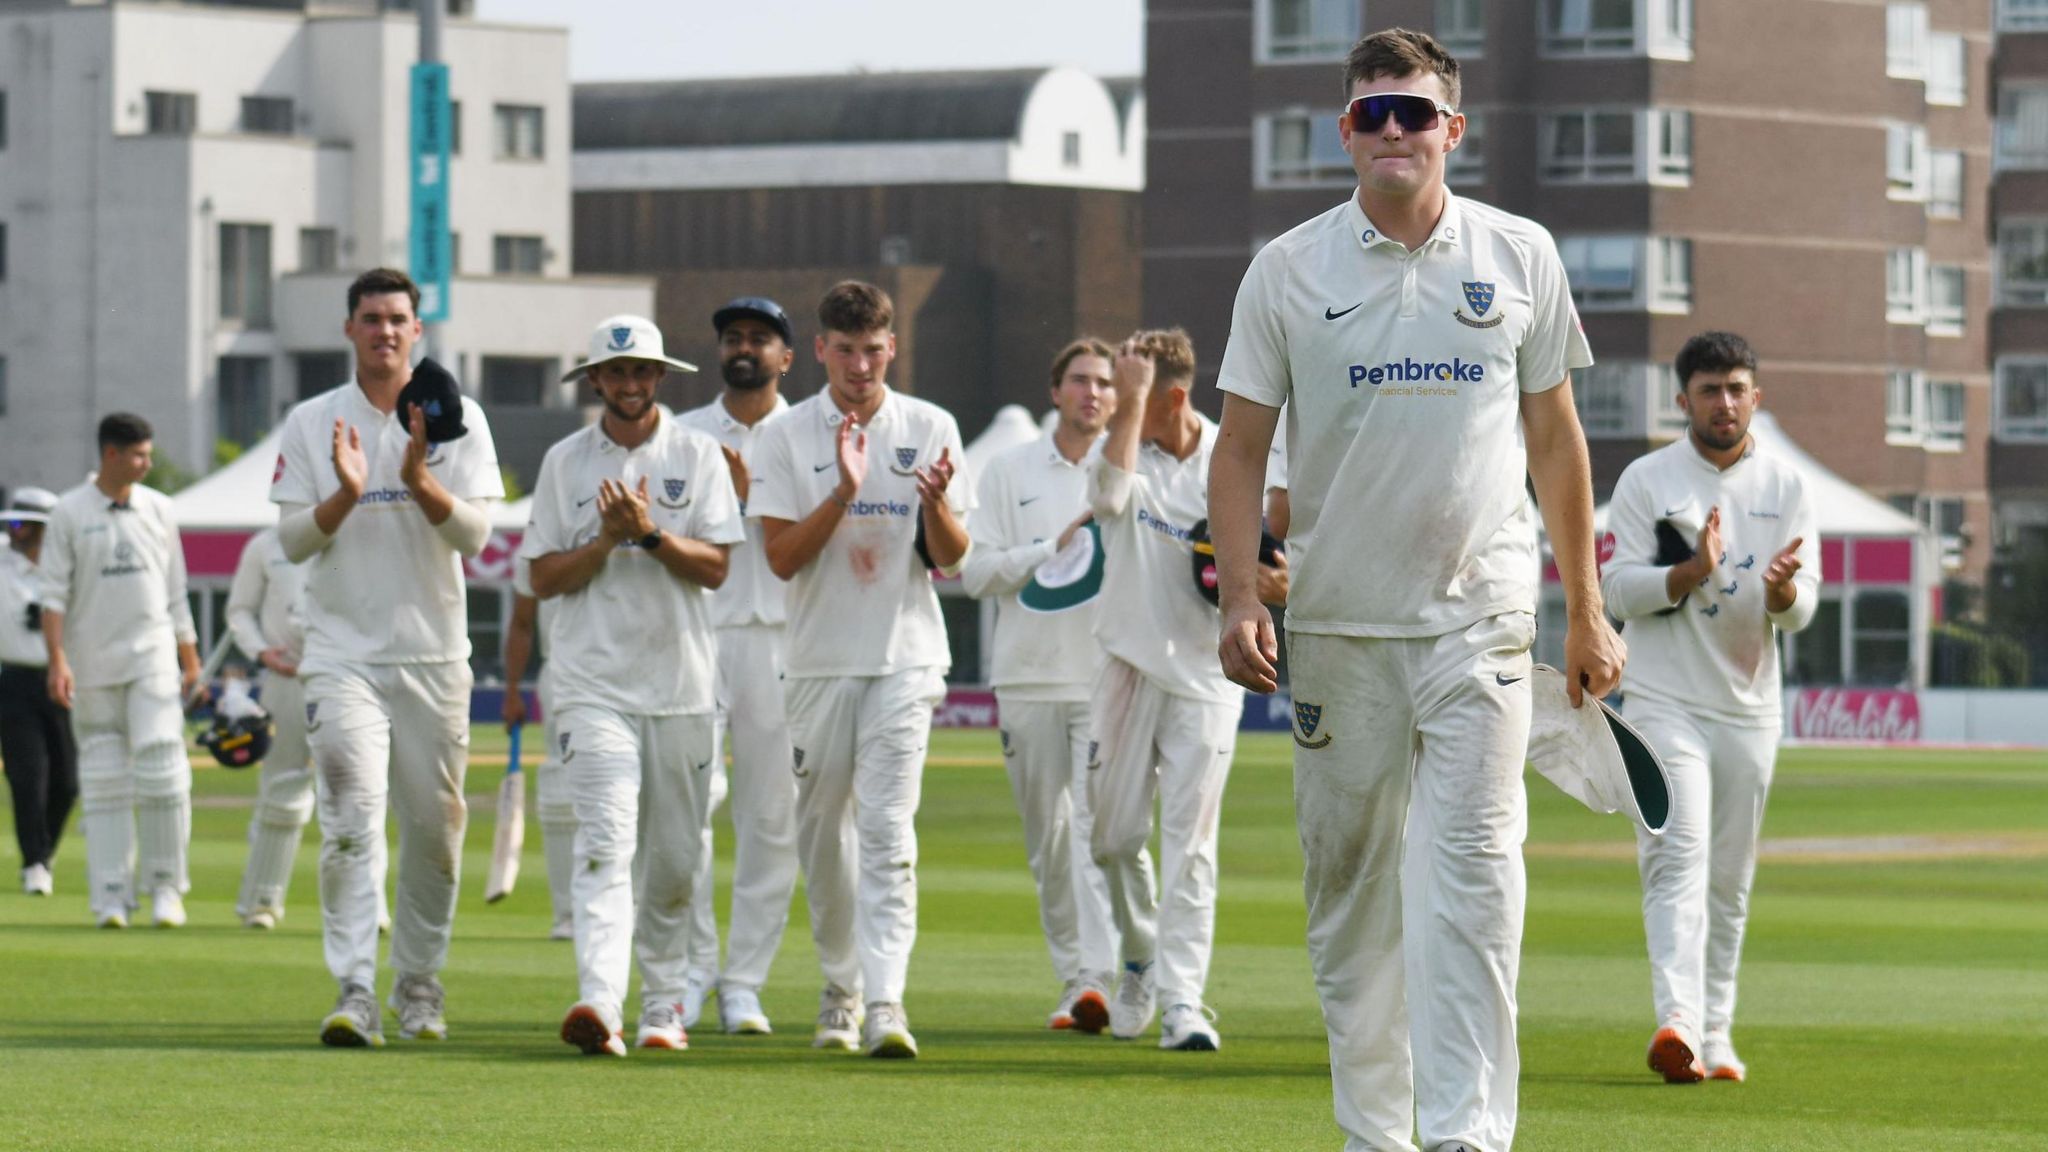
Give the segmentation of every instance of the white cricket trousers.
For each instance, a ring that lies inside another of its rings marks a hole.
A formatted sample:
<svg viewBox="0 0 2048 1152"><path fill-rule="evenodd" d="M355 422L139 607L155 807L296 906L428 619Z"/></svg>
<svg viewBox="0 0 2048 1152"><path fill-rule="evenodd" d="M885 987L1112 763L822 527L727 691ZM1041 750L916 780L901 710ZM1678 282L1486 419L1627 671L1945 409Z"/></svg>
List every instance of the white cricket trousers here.
<svg viewBox="0 0 2048 1152"><path fill-rule="evenodd" d="M315 787L306 735L305 692L302 680L265 669L260 673L260 701L272 717L274 732L271 748L259 765L259 790L248 832L250 851L236 907L237 915L245 918L262 909L281 916L302 832L314 813Z"/></svg>
<svg viewBox="0 0 2048 1152"><path fill-rule="evenodd" d="M325 956L337 982L375 988L380 892L387 865L386 806L395 814L400 834L389 962L400 976L434 976L445 965L455 909L467 812L462 790L469 749L470 666L464 660L417 664L336 664L305 675L307 738L315 766L321 838L320 883Z"/></svg>
<svg viewBox="0 0 2048 1152"><path fill-rule="evenodd" d="M1738 969L1761 828L1781 730L1774 716L1767 727L1738 725L1691 716L1682 706L1632 693L1624 700L1624 715L1660 755L1672 784L1671 821L1660 838L1638 831L1638 855L1655 1012L1659 1023L1676 1017L1703 1033L1725 1033L1731 1030Z"/></svg>
<svg viewBox="0 0 2048 1152"><path fill-rule="evenodd" d="M577 825L574 841L574 937L581 1000L619 1008L624 1004L631 970L637 960L643 1003L680 1001L688 971L689 906L712 773L712 718L708 715L635 715L579 704L562 709L556 719L557 752L571 789Z"/></svg>
<svg viewBox="0 0 2048 1152"><path fill-rule="evenodd" d="M1023 824L1027 860L1039 895L1041 924L1057 977L1064 982L1088 972L1112 974L1117 966L1118 935L1115 928L1107 877L1091 856L1093 813L1089 798L1087 765L1092 713L1090 702L1019 699L997 690L1005 765ZM1141 847L1146 878L1150 878L1150 855Z"/></svg>
<svg viewBox="0 0 2048 1152"><path fill-rule="evenodd" d="M168 664L122 684L75 689L71 721L77 747L82 830L86 844L91 910L96 919L138 908L139 896L166 887L188 891L187 856L190 834L191 769L185 748L179 678L175 667Z"/></svg>
<svg viewBox="0 0 2048 1152"><path fill-rule="evenodd" d="M798 852L805 876L814 940L825 980L858 1001L901 1003L917 927L917 838L914 826L933 711L945 694L943 674L938 668L916 668L881 676L791 679L787 687L797 785Z"/></svg>
<svg viewBox="0 0 2048 1152"><path fill-rule="evenodd" d="M1126 662L1110 656L1097 676L1092 726L1093 760L1086 766L1093 819L1090 841L1093 858L1103 871L1125 968L1136 970L1151 962L1154 991L1161 1005L1201 1004L1213 948L1220 812L1235 745L1242 700L1225 703L1171 694ZM1155 795L1159 805L1160 871L1156 895L1146 845L1152 834Z"/></svg>
<svg viewBox="0 0 2048 1152"><path fill-rule="evenodd" d="M785 629L777 624L724 627L717 631L717 731L714 748L731 739L730 779L722 757L715 757L714 769L729 786L735 842L728 942L720 986L757 992L764 985L787 924L798 873L796 837L797 782L790 769L793 754L783 680ZM727 789L716 787L706 820L693 900L692 967L706 973L719 973L713 877L713 847L710 816Z"/></svg>
<svg viewBox="0 0 2048 1152"><path fill-rule="evenodd" d="M1295 801L1303 853L1309 949L1329 1040L1335 1115L1349 1151L1412 1152L1458 1142L1475 1152L1509 1152L1517 1110L1516 992L1526 896L1522 849L1528 823L1523 773L1530 722L1533 615L1513 611L1444 635L1406 640L1288 633L1295 720Z"/></svg>
<svg viewBox="0 0 2048 1152"><path fill-rule="evenodd" d="M572 791L565 771L560 763L554 713L544 699L541 704L545 719L541 727L545 743L543 748L533 750L539 754L535 772L536 814L541 824L544 856L550 895L552 920L556 925L573 919L574 842L576 826Z"/></svg>

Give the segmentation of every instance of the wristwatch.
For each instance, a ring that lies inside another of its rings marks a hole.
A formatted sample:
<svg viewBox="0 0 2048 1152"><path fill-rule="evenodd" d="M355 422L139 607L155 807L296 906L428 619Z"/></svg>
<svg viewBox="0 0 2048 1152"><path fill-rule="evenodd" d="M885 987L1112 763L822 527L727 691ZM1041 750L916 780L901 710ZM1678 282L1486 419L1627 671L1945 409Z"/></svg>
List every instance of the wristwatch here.
<svg viewBox="0 0 2048 1152"><path fill-rule="evenodd" d="M659 548L663 535L662 530L656 529L635 541L636 545L644 550L653 551Z"/></svg>

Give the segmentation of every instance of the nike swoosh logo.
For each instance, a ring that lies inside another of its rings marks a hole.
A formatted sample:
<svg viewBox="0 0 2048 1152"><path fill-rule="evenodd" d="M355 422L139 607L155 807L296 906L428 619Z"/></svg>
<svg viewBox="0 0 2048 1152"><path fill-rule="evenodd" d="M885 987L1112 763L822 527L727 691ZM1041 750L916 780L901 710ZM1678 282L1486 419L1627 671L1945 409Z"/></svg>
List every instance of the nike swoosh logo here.
<svg viewBox="0 0 2048 1152"><path fill-rule="evenodd" d="M1501 686L1508 686L1520 682L1524 676L1508 677L1503 673L1496 672L1496 683Z"/></svg>
<svg viewBox="0 0 2048 1152"><path fill-rule="evenodd" d="M1677 509L1667 509L1663 515L1667 518L1678 515L1682 508Z"/></svg>
<svg viewBox="0 0 2048 1152"><path fill-rule="evenodd" d="M822 472L830 468L834 467L835 462L829 462L825 464L814 466L814 473Z"/></svg>
<svg viewBox="0 0 2048 1152"><path fill-rule="evenodd" d="M1028 498L1019 499L1019 506L1028 506L1042 497L1035 496Z"/></svg>
<svg viewBox="0 0 2048 1152"><path fill-rule="evenodd" d="M576 507L580 508L587 505L593 501L596 497L592 496L576 502Z"/></svg>
<svg viewBox="0 0 2048 1152"><path fill-rule="evenodd" d="M1338 319L1361 307L1364 301L1361 301L1342 311L1336 311L1326 307L1324 319L1332 321Z"/></svg>

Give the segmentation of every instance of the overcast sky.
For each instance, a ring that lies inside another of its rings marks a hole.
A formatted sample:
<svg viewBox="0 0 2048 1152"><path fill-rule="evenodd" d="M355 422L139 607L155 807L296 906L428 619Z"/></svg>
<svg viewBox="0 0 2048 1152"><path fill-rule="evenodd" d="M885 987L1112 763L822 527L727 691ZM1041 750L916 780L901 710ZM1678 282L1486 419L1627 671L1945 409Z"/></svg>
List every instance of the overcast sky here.
<svg viewBox="0 0 2048 1152"><path fill-rule="evenodd" d="M958 69L1069 64L1098 75L1137 75L1142 65L1142 0L755 0L737 3L706 0L476 0L476 18L489 21L567 25L571 30L571 72L574 80L798 74L853 71Z"/></svg>

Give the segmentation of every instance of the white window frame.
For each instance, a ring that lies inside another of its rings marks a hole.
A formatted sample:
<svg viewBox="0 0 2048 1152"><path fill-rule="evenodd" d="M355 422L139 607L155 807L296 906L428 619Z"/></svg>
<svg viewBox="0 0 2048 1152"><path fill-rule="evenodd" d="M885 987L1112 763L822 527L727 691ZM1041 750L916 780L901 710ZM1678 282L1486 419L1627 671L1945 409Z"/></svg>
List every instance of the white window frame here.
<svg viewBox="0 0 2048 1152"><path fill-rule="evenodd" d="M1925 249L1918 247L1891 248L1887 253L1886 274L1886 318L1888 322L1898 324L1925 325L1927 309L1927 262Z"/></svg>
<svg viewBox="0 0 2048 1152"><path fill-rule="evenodd" d="M1920 80L1926 77L1930 34L1927 4L1915 0L1896 0L1886 5L1886 76L1899 79Z"/></svg>
<svg viewBox="0 0 2048 1152"><path fill-rule="evenodd" d="M1284 64L1342 61L1363 34L1363 14L1361 0L1256 0L1254 7L1254 58L1257 63ZM1310 8L1312 32L1306 37L1278 38L1273 31L1274 16L1279 6L1298 2ZM1348 31L1327 32L1318 40L1314 31L1314 11L1319 5L1330 13L1348 12Z"/></svg>
<svg viewBox="0 0 2048 1152"><path fill-rule="evenodd" d="M1453 186L1466 186L1482 184L1486 181L1485 126L1485 112L1475 110L1464 110L1465 122L1465 133L1457 149L1450 152L1446 159L1445 182Z"/></svg>
<svg viewBox="0 0 2048 1152"><path fill-rule="evenodd" d="M1643 118L1648 138L1644 153L1647 158L1647 179L1652 184L1676 186L1690 186L1693 168L1692 135L1692 114L1688 109L1652 108L1645 111Z"/></svg>
<svg viewBox="0 0 2048 1152"><path fill-rule="evenodd" d="M1964 201L1966 185L1966 158L1961 150L1931 150L1928 155L1928 181L1927 214L1932 219L1962 219L1965 213Z"/></svg>
<svg viewBox="0 0 2048 1152"><path fill-rule="evenodd" d="M1915 370L1897 369L1889 372L1886 385L1885 430L1887 444L1898 446L1917 446L1923 441L1925 430L1926 384L1924 374Z"/></svg>
<svg viewBox="0 0 2048 1152"><path fill-rule="evenodd" d="M1924 125L1899 122L1886 122L1886 169L1888 198L1895 201L1921 203L1927 200L1930 180L1927 132Z"/></svg>
<svg viewBox="0 0 2048 1152"><path fill-rule="evenodd" d="M1928 105L1956 107L1967 105L1968 96L1968 53L1966 39L1960 33L1934 33L1929 36L1926 68L1925 99Z"/></svg>
<svg viewBox="0 0 2048 1152"><path fill-rule="evenodd" d="M1671 438L1684 433L1684 419L1676 404L1677 382L1670 364L1627 359L1603 361L1574 375L1574 398L1586 436L1590 439L1650 439ZM1599 408L1590 407L1588 402L1598 400Z"/></svg>
<svg viewBox="0 0 2048 1152"><path fill-rule="evenodd" d="M1998 170L2032 170L2048 168L2048 83L2001 83L1998 88L1997 106L1994 130L1994 163Z"/></svg>
<svg viewBox="0 0 2048 1152"><path fill-rule="evenodd" d="M1998 31L2020 32L2048 30L2048 0L1998 0L1995 20Z"/></svg>
<svg viewBox="0 0 2048 1152"><path fill-rule="evenodd" d="M1928 451L1954 452L1962 450L1966 429L1967 402L1965 384L1954 380L1929 380L1926 385L1926 399L1924 409L1924 446Z"/></svg>
<svg viewBox="0 0 2048 1152"><path fill-rule="evenodd" d="M1999 360L1995 372L1993 419L1993 435L2002 441L2048 442L2048 357L2014 357ZM2035 395L2030 415L2012 415L2014 391L2022 389ZM2027 373L2035 378L2023 381L2014 379L2018 373Z"/></svg>
<svg viewBox="0 0 2048 1152"><path fill-rule="evenodd" d="M1687 61L1693 58L1693 0L1632 0L1630 29L1616 29L1595 30L1590 26L1591 7L1601 0L1537 0L1536 15L1540 54L1555 57L1647 56L1652 58Z"/></svg>
<svg viewBox="0 0 2048 1152"><path fill-rule="evenodd" d="M1546 184L1597 184L1630 183L1640 181L1643 168L1644 145L1641 110L1622 107L1605 106L1562 109L1544 113L1539 122L1539 178ZM1628 117L1630 150L1626 156L1603 155L1594 151L1596 120ZM1576 158L1567 160L1557 158L1557 140L1566 123L1576 121L1582 133L1582 145Z"/></svg>
<svg viewBox="0 0 2048 1152"><path fill-rule="evenodd" d="M545 159L547 152L545 107L533 105L495 104L493 111L494 159L501 160L537 162Z"/></svg>
<svg viewBox="0 0 2048 1152"><path fill-rule="evenodd" d="M1483 56L1485 41L1485 24L1486 0L1434 0L1434 37L1448 50L1462 61Z"/></svg>
<svg viewBox="0 0 2048 1152"><path fill-rule="evenodd" d="M1966 323L1967 305L1967 275L1963 265L1936 264L1929 267L1928 278L1926 329L1930 336L1954 337L1963 335Z"/></svg>
<svg viewBox="0 0 2048 1152"><path fill-rule="evenodd" d="M1642 308L1644 281L1644 238L1624 235L1584 235L1559 237L1557 241L1566 269L1576 307L1583 312L1638 310ZM1589 296L1591 258L1598 253L1606 257L1599 266L1611 272L1619 268L1619 262L1611 258L1622 253L1627 254L1629 281L1626 289L1618 292L1610 288L1597 297Z"/></svg>
<svg viewBox="0 0 2048 1152"><path fill-rule="evenodd" d="M2048 304L2048 218L2011 218L1999 221L1995 255L1996 301L2001 306L2037 307ZM2013 267L2014 255L2019 255L2033 266L2016 276Z"/></svg>
<svg viewBox="0 0 2048 1152"><path fill-rule="evenodd" d="M1297 107L1259 114L1254 121L1254 187L1260 189L1332 188L1355 187L1358 178L1348 155L1342 152L1338 121L1342 110L1320 111ZM1283 131L1291 132L1298 128L1305 129L1305 159L1283 167L1277 163L1274 152ZM1334 155L1316 156L1316 146L1319 140L1336 151Z"/></svg>
<svg viewBox="0 0 2048 1152"><path fill-rule="evenodd" d="M1688 238L1668 236L1649 237L1646 247L1646 265L1649 273L1644 277L1648 293L1647 307L1652 313L1685 314L1691 311L1694 294L1693 289L1692 242Z"/></svg>
<svg viewBox="0 0 2048 1152"><path fill-rule="evenodd" d="M1650 389L1650 437L1668 439L1681 437L1686 434L1689 422L1688 414L1678 404L1679 383L1674 366L1667 364L1652 365L1659 370Z"/></svg>

